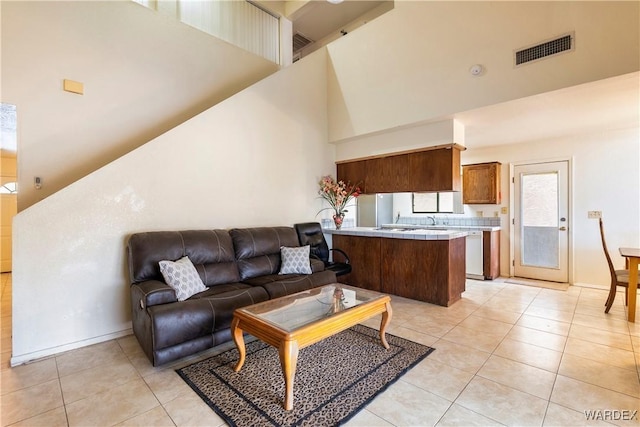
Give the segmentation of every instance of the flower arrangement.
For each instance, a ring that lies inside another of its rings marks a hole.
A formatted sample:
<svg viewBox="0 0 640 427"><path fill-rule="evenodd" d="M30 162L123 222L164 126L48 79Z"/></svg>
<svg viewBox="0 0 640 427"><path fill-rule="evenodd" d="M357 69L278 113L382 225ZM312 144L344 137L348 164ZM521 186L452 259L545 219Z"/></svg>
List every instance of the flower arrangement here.
<svg viewBox="0 0 640 427"><path fill-rule="evenodd" d="M328 175L327 176L323 176L319 182L319 189L318 194L330 204L331 208L327 208L320 210L332 209L334 212L333 219L337 230L340 229L346 212L347 212L346 207L351 200L358 197L361 193L360 188L350 183L346 183L343 181L337 181Z"/></svg>

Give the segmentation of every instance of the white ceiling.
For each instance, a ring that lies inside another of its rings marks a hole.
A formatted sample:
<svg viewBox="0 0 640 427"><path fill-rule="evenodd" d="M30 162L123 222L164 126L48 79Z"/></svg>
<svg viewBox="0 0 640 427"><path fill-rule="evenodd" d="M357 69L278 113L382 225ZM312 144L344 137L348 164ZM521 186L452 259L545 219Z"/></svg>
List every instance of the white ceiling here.
<svg viewBox="0 0 640 427"><path fill-rule="evenodd" d="M640 72L625 75L550 92L452 115L465 126L465 147L475 148L540 140L562 136L583 134L606 130L640 127Z"/></svg>
<svg viewBox="0 0 640 427"><path fill-rule="evenodd" d="M317 41L330 34L340 30L346 25L352 22L369 11L381 5L385 1L347 0L337 4L332 4L326 1L310 1L296 13L293 21L293 34L300 33L313 41Z"/></svg>
<svg viewBox="0 0 640 427"><path fill-rule="evenodd" d="M606 130L636 127L640 127L640 72L630 74L559 90L456 114L448 118L454 118L465 125L465 147L470 148L478 148L506 144L527 142L563 136L589 133ZM293 21L294 34L298 32L313 40L319 40L344 26L370 10L381 5L382 1L347 0L339 4L331 4L326 1L310 1L297 12Z"/></svg>

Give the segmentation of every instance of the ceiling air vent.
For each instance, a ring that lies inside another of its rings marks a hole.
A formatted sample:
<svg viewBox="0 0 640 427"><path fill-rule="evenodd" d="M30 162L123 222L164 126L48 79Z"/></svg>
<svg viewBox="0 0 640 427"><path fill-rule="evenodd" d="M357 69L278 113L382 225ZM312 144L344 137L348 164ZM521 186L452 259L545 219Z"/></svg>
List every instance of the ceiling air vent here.
<svg viewBox="0 0 640 427"><path fill-rule="evenodd" d="M299 32L293 35L293 51L294 53L299 51L308 45L314 42L314 41L308 38Z"/></svg>
<svg viewBox="0 0 640 427"><path fill-rule="evenodd" d="M515 52L515 66L517 66L561 53L571 51L574 49L574 33L570 33L543 43L521 49Z"/></svg>

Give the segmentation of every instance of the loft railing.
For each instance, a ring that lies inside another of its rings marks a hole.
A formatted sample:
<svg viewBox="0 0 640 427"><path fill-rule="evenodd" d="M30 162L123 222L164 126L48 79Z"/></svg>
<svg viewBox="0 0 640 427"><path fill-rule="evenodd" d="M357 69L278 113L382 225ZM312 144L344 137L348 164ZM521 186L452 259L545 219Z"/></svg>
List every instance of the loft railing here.
<svg viewBox="0 0 640 427"><path fill-rule="evenodd" d="M206 0L202 1L192 0L132 0L149 8L172 16L184 23L267 59L280 65L280 39L279 18L260 8L248 1L240 0Z"/></svg>

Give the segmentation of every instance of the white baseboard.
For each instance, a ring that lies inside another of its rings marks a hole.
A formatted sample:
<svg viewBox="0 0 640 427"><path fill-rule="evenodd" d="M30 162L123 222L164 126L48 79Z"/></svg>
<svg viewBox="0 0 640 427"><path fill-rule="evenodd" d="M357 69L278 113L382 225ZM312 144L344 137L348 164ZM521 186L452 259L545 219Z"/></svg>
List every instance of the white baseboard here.
<svg viewBox="0 0 640 427"><path fill-rule="evenodd" d="M73 350L91 345L100 343L127 336L133 333L131 328L125 330L88 339L76 342L21 355L12 355L10 362L11 367L29 363L54 356L68 351Z"/></svg>

